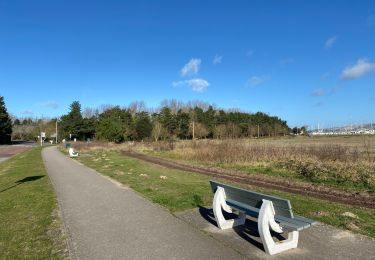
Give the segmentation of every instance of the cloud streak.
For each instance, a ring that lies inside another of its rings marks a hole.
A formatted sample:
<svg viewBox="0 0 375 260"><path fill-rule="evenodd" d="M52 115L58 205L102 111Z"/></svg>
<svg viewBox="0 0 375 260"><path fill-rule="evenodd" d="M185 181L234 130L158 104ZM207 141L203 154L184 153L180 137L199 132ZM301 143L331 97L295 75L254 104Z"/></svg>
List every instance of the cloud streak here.
<svg viewBox="0 0 375 260"><path fill-rule="evenodd" d="M314 90L313 91L311 94L313 96L317 97L324 96L325 94L325 93L324 89L320 88Z"/></svg>
<svg viewBox="0 0 375 260"><path fill-rule="evenodd" d="M23 110L22 113L24 115L32 115L35 113L30 109L25 109L27 110Z"/></svg>
<svg viewBox="0 0 375 260"><path fill-rule="evenodd" d="M263 83L268 80L268 77L267 77L263 75L261 76L252 76L252 77L248 79L247 84L248 85L254 87L259 85Z"/></svg>
<svg viewBox="0 0 375 260"><path fill-rule="evenodd" d="M335 43L337 40L337 36L335 36L337 35L333 36L330 38L326 40L325 44L325 48L328 49L332 47Z"/></svg>
<svg viewBox="0 0 375 260"><path fill-rule="evenodd" d="M42 104L44 106L49 108L56 109L60 106L59 105L56 101L52 100L50 100Z"/></svg>
<svg viewBox="0 0 375 260"><path fill-rule="evenodd" d="M280 65L285 66L286 65L294 62L294 59L292 58L286 58L279 61Z"/></svg>
<svg viewBox="0 0 375 260"><path fill-rule="evenodd" d="M213 60L213 64L215 65L223 63L222 62L222 58L224 57L217 55L216 54Z"/></svg>
<svg viewBox="0 0 375 260"><path fill-rule="evenodd" d="M194 79L171 82L174 87L184 86L187 86L196 92L202 92L206 90L210 85L211 84L207 81L203 79L199 78L192 78Z"/></svg>
<svg viewBox="0 0 375 260"><path fill-rule="evenodd" d="M201 59L192 58L188 63L184 65L184 66L181 70L181 74L183 77L195 75L199 72L201 61Z"/></svg>
<svg viewBox="0 0 375 260"><path fill-rule="evenodd" d="M340 78L344 80L347 80L359 78L368 74L375 71L375 63L371 63L366 60L367 59L361 58L363 59L358 59L356 64L349 66L346 67L342 72Z"/></svg>

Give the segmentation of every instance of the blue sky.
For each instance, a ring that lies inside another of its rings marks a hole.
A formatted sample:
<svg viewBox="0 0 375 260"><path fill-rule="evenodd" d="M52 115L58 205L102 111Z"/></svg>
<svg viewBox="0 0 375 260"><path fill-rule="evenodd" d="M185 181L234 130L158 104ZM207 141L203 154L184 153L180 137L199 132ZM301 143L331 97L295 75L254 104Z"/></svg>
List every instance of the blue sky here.
<svg viewBox="0 0 375 260"><path fill-rule="evenodd" d="M150 107L157 107L163 99L202 100L226 108L238 108L249 112L263 111L287 120L290 126L301 125L342 125L350 123L375 122L375 1L269 1L51 1L0 1L0 95L4 95L9 111L18 116L54 116L64 114L73 100L79 100L83 107L96 107L103 104L128 105L131 101L142 100Z"/></svg>

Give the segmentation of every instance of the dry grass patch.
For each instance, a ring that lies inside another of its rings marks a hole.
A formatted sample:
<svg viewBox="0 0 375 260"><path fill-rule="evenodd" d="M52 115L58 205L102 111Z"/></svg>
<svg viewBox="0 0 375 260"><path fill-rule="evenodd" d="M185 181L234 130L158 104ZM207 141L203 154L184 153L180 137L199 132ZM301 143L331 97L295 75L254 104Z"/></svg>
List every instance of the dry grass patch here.
<svg viewBox="0 0 375 260"><path fill-rule="evenodd" d="M256 172L328 185L371 192L375 192L375 136L353 136L351 137L305 137L257 140L253 139L215 140L183 141L172 144L163 142L147 144L135 148L139 151L171 159L176 159L211 166L228 168L252 172Z"/></svg>

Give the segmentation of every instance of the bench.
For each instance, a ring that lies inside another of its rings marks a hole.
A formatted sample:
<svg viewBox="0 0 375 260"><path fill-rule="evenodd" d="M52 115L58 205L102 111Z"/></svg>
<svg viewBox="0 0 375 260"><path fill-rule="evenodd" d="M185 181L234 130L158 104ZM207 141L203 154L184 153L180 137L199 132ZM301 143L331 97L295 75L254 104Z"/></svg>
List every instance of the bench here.
<svg viewBox="0 0 375 260"><path fill-rule="evenodd" d="M255 192L231 186L214 181L210 181L211 187L214 193L213 206L213 211L217 224L220 229L226 229L245 224L246 216L250 216L258 219L258 228L259 234L266 252L271 255L276 254L289 249L297 248L299 231L307 228L317 223L316 221L302 217L293 215L291 204L289 200L276 197ZM270 229L281 234L284 230L288 232L288 238L280 242L275 242L272 237ZM222 210L231 213L235 210L239 212L238 218L229 220L225 219Z"/></svg>
<svg viewBox="0 0 375 260"><path fill-rule="evenodd" d="M73 151L75 150L71 147L68 149L69 155L71 157L78 157L78 155L79 155L77 151Z"/></svg>

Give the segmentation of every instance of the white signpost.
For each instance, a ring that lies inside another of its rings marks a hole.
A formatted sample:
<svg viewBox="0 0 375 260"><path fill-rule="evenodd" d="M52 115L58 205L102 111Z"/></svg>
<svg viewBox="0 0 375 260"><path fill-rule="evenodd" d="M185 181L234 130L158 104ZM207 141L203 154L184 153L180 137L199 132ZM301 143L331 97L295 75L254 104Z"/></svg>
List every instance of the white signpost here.
<svg viewBox="0 0 375 260"><path fill-rule="evenodd" d="M41 132L41 136L40 140L41 142L41 146L43 146L44 140L46 136L46 133L45 132Z"/></svg>

